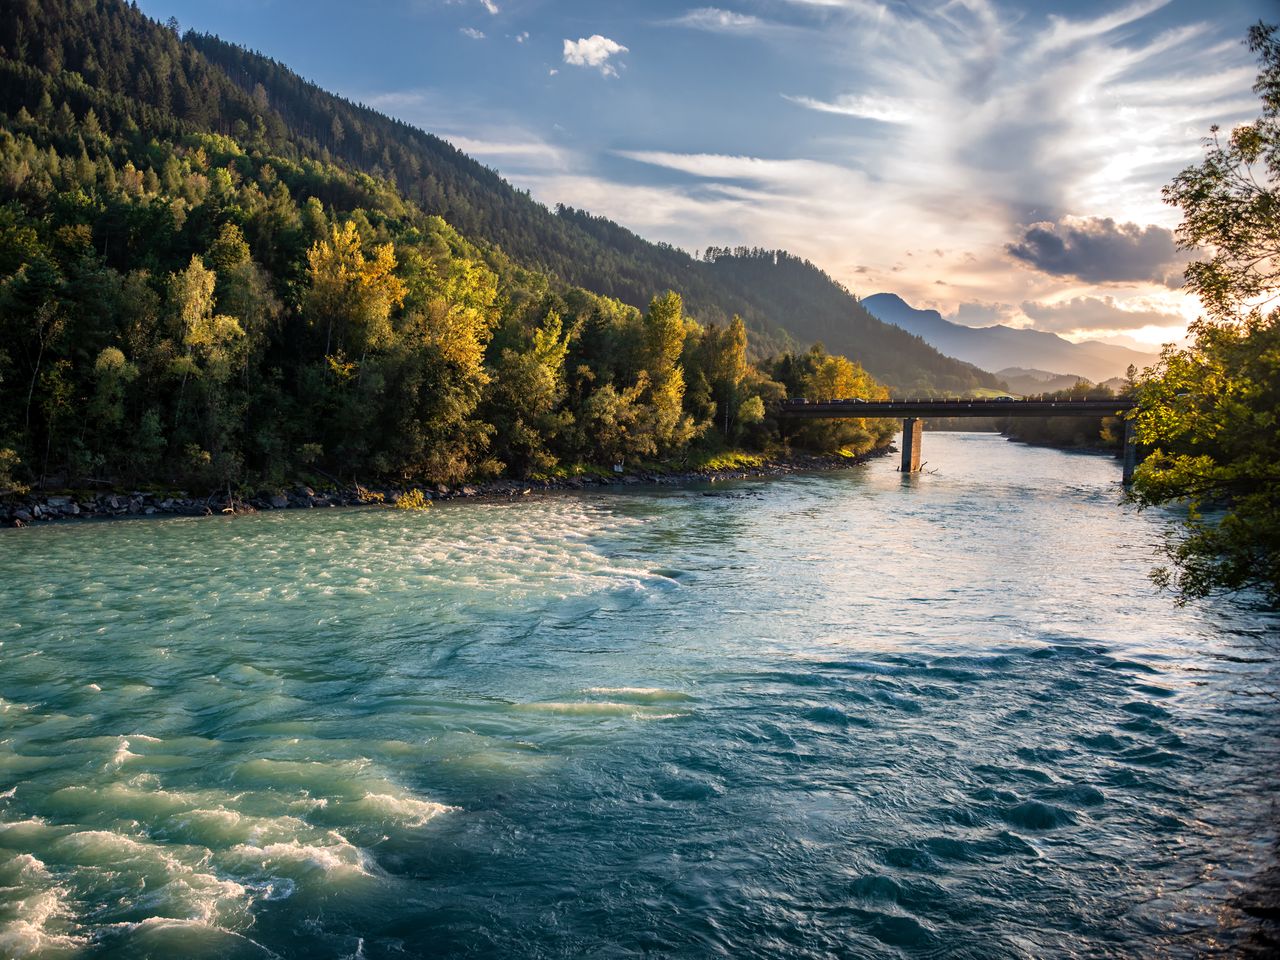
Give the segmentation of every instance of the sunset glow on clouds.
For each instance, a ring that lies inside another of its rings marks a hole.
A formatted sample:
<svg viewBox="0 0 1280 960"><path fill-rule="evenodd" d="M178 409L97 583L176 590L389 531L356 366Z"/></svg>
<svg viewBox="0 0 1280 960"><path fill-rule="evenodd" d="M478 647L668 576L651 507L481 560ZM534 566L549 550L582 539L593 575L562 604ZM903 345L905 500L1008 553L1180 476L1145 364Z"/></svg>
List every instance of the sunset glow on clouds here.
<svg viewBox="0 0 1280 960"><path fill-rule="evenodd" d="M243 0L144 0L144 10L269 52L322 85L444 136L547 204L561 202L615 219L644 236L696 251L710 244L783 247L812 260L860 295L889 291L962 322L1027 325L1073 337L1122 335L1153 343L1178 337L1199 308L1177 288L1187 256L1173 247L1179 212L1161 203L1160 188L1201 154L1200 140L1214 123L1227 127L1256 115L1252 61L1242 42L1248 25L1267 14L1268 3L1230 0L1208 7L1193 0L1040 4L929 0L916 4L862 0L740 0L706 4L598 2L383 0L359 11L328 0L311 4L300 32L299 4L276 0L248 19Z"/></svg>

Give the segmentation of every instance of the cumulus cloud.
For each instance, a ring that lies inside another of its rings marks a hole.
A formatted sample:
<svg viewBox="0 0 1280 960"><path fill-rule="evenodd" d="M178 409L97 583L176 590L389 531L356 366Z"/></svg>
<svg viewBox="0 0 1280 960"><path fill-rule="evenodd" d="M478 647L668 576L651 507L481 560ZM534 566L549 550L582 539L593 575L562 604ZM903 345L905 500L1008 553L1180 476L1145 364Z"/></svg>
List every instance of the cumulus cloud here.
<svg viewBox="0 0 1280 960"><path fill-rule="evenodd" d="M1167 328L1185 326L1185 317L1139 304L1129 308L1111 296L1097 297L1083 296L1055 303L1024 301L1021 305L1022 312L1032 319L1035 329L1057 333L1068 333L1097 330L1111 331L1143 329L1149 327Z"/></svg>
<svg viewBox="0 0 1280 960"><path fill-rule="evenodd" d="M617 76L617 70L614 64L610 62L611 58L619 54L628 52L628 48L611 39L595 34L590 37L572 41L566 38L563 42L563 58L565 63L572 65L599 69L604 76Z"/></svg>
<svg viewBox="0 0 1280 960"><path fill-rule="evenodd" d="M1056 222L1039 222L1026 227L1018 240L1004 247L1009 254L1045 273L1095 283L1120 282L1154 282L1176 289L1182 285L1182 273L1189 258L1187 253L1176 249L1172 231L1158 226L1144 226L1134 223L1118 223L1110 218L1076 218L1068 217Z"/></svg>
<svg viewBox="0 0 1280 960"><path fill-rule="evenodd" d="M480 0L483 7L492 15L496 15L500 12L500 8L494 0Z"/></svg>
<svg viewBox="0 0 1280 960"><path fill-rule="evenodd" d="M483 40L486 36L484 32L472 27L460 28L460 33L469 38L475 40Z"/></svg>

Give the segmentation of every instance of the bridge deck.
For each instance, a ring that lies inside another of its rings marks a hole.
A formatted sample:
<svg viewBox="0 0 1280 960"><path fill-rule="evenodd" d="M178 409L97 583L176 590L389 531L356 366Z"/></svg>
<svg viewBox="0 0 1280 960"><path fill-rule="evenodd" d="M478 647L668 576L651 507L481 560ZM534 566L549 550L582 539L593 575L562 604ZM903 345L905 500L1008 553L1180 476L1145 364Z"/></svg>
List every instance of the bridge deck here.
<svg viewBox="0 0 1280 960"><path fill-rule="evenodd" d="M1011 400L966 398L958 399L910 399L860 402L854 401L786 402L778 409L781 417L801 419L862 418L963 417L1009 417L1116 416L1137 405L1133 399L1111 397L1107 398L1078 398L1054 400L1024 399Z"/></svg>

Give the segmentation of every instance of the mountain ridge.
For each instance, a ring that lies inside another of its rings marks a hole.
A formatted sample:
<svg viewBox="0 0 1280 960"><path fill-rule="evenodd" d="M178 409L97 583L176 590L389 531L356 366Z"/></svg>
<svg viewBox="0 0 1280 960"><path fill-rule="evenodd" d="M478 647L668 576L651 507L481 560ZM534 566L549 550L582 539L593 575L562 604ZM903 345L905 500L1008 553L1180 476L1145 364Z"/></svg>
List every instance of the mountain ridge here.
<svg viewBox="0 0 1280 960"><path fill-rule="evenodd" d="M878 293L862 299L862 305L879 318L917 335L942 352L993 372L1013 367L1053 371L1057 376L1078 375L1097 383L1123 374L1130 363L1142 368L1155 362L1157 356L1098 341L1073 342L1049 332L998 325L971 327L945 320L938 311L915 308L894 293Z"/></svg>
<svg viewBox="0 0 1280 960"><path fill-rule="evenodd" d="M268 103L286 126L296 123L303 138L375 175L388 175L427 212L439 214L465 236L498 245L518 262L639 308L661 289L678 289L691 313L706 321L724 323L734 314L742 316L766 352L814 342L859 360L874 376L896 387L954 392L999 385L991 373L946 355L909 333L905 336L864 309L856 297L813 264L784 252L753 248L718 248L713 257L696 258L674 246L648 241L621 224L562 204L551 210L445 140L378 111L326 91L272 59L208 34L188 32L184 39L210 63L221 68L236 86L258 104ZM781 297L774 288L779 261L793 284ZM726 262L741 254L752 262L754 275ZM800 315L786 308L800 298L813 309ZM408 142L413 150L396 152L391 132ZM424 158L435 162L424 175L420 168ZM722 279L732 271L734 286Z"/></svg>

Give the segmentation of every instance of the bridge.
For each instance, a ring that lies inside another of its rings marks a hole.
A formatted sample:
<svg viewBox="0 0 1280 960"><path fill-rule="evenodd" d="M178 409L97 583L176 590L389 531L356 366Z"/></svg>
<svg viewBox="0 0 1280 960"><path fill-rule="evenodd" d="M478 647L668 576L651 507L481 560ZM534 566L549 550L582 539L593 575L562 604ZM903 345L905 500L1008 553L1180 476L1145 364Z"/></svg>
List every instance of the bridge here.
<svg viewBox="0 0 1280 960"><path fill-rule="evenodd" d="M1111 397L1082 397L1058 399L1000 397L992 399L976 398L902 399L875 401L856 399L818 401L786 400L780 407L779 416L785 419L842 419L903 418L902 472L918 472L921 465L922 417L1003 418L1008 417L1124 417L1124 413L1137 405L1134 399ZM1137 464L1137 452L1131 419L1123 419L1124 429L1123 462L1123 483L1130 483Z"/></svg>

